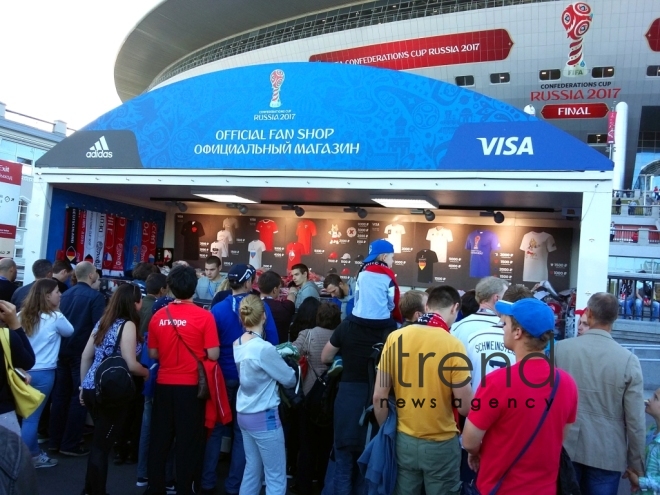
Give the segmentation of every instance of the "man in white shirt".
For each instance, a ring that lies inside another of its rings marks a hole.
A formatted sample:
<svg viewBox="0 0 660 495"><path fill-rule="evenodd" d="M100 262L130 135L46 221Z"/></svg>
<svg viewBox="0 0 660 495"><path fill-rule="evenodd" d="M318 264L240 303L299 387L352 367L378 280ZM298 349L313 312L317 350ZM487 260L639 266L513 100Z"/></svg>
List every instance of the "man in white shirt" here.
<svg viewBox="0 0 660 495"><path fill-rule="evenodd" d="M489 276L480 280L477 285L475 291L475 296L479 305L479 309L476 314L471 315L452 325L451 332L454 335L467 347L468 337L475 332L499 324L500 320L494 309L496 301L501 300L509 285L506 281L496 277Z"/></svg>
<svg viewBox="0 0 660 495"><path fill-rule="evenodd" d="M469 335L466 347L467 355L473 365L471 387L475 393L486 375L498 368L510 366L516 363L516 357L514 352L504 346L504 336L503 325L500 321L497 325L490 327L485 326ZM533 292L523 285L511 285L504 294L501 300L513 303L521 299L533 297ZM484 361L485 366L481 367Z"/></svg>
<svg viewBox="0 0 660 495"><path fill-rule="evenodd" d="M219 286L222 282L224 278L220 271L220 269L222 262L220 258L216 256L210 256L205 261L205 276L199 277L194 296L194 299L212 300Z"/></svg>

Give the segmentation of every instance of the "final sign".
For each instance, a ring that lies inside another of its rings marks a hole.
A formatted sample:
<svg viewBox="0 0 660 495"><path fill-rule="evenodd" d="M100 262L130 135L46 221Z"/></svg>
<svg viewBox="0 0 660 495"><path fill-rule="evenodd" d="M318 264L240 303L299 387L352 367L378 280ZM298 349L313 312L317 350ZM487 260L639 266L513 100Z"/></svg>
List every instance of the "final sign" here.
<svg viewBox="0 0 660 495"><path fill-rule="evenodd" d="M541 115L546 119L580 119L603 118L608 114L609 108L606 103L587 103L565 104L553 104L545 105L541 111Z"/></svg>
<svg viewBox="0 0 660 495"><path fill-rule="evenodd" d="M333 62L357 65L366 65L397 70L404 70L417 68L503 60L507 58L513 45L509 33L503 29L492 29L494 30L481 31L414 39L366 46L362 47L313 55L309 58L309 62Z"/></svg>

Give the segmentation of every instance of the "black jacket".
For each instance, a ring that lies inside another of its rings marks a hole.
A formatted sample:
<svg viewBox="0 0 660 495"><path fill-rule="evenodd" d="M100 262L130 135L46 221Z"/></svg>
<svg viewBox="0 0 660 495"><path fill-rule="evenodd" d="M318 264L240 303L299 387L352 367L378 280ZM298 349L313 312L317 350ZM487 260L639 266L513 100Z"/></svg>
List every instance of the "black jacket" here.
<svg viewBox="0 0 660 495"><path fill-rule="evenodd" d="M101 293L93 289L86 283L78 282L75 286L71 287L61 296L60 310L74 328L74 334L69 337L62 338L59 357L69 357L80 358L93 329L102 316L105 309L105 300Z"/></svg>
<svg viewBox="0 0 660 495"><path fill-rule="evenodd" d="M29 292L34 284L34 281L17 289L13 294L11 298L11 303L16 306L16 311L19 312L21 307Z"/></svg>
<svg viewBox="0 0 660 495"><path fill-rule="evenodd" d="M14 292L18 289L15 283L5 279L0 279L0 299L5 301L10 302Z"/></svg>

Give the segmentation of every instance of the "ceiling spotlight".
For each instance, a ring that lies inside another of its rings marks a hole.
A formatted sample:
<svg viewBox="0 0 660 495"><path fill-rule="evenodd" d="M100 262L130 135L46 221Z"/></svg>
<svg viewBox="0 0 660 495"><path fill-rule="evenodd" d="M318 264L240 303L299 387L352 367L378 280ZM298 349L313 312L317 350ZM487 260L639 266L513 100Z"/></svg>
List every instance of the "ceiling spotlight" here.
<svg viewBox="0 0 660 495"><path fill-rule="evenodd" d="M298 206L295 206L294 209L296 216L300 217L304 216L305 212L305 211L302 207Z"/></svg>
<svg viewBox="0 0 660 495"><path fill-rule="evenodd" d="M495 223L499 224L503 223L503 222L505 219L504 215L500 212L495 212L494 215L494 219Z"/></svg>
<svg viewBox="0 0 660 495"><path fill-rule="evenodd" d="M176 201L172 200L173 201L167 201L166 200L165 205L169 207L176 207L179 211L183 213L187 211L188 208L186 204L180 201Z"/></svg>
<svg viewBox="0 0 660 495"><path fill-rule="evenodd" d="M244 205L241 204L240 206L239 204L237 208L240 214L244 215L248 213L248 207Z"/></svg>
<svg viewBox="0 0 660 495"><path fill-rule="evenodd" d="M434 220L435 220L436 214L430 210L426 209L424 212L425 219L430 222Z"/></svg>
<svg viewBox="0 0 660 495"><path fill-rule="evenodd" d="M342 211L349 213L357 213L358 217L362 219L367 218L368 214L367 210L363 208L355 206L351 206L349 207L345 207Z"/></svg>

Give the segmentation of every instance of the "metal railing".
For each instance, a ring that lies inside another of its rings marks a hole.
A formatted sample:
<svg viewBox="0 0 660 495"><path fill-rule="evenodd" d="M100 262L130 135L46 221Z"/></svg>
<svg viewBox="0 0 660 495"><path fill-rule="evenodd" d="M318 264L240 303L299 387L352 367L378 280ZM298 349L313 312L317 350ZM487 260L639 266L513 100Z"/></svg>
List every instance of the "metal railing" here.
<svg viewBox="0 0 660 495"><path fill-rule="evenodd" d="M640 362L660 362L660 345L648 344L621 344L622 346L630 351L637 356Z"/></svg>
<svg viewBox="0 0 660 495"><path fill-rule="evenodd" d="M619 318L640 321L653 321L658 322L660 318L660 283L658 275L654 276L648 273L640 274L635 273L628 276L622 276L608 275L608 291L619 299ZM644 289L647 287L649 287L650 297ZM638 292L645 297L641 298L637 296Z"/></svg>
<svg viewBox="0 0 660 495"><path fill-rule="evenodd" d="M639 238L639 229L616 229L613 238L611 238L611 242L620 242L637 243Z"/></svg>

